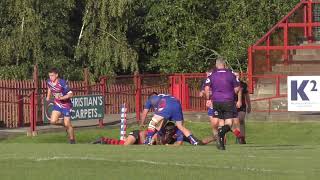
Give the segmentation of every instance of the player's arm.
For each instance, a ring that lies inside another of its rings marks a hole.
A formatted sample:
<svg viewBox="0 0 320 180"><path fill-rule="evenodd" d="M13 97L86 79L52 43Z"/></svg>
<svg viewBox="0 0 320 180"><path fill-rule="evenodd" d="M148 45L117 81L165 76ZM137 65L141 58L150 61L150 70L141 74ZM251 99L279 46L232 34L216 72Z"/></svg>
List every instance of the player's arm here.
<svg viewBox="0 0 320 180"><path fill-rule="evenodd" d="M245 96L245 100L247 107L247 113L250 113L251 111L251 102L249 93L246 93Z"/></svg>
<svg viewBox="0 0 320 180"><path fill-rule="evenodd" d="M236 86L234 89L234 91L237 95L238 94L240 90L240 86Z"/></svg>
<svg viewBox="0 0 320 180"><path fill-rule="evenodd" d="M242 91L243 91L241 87L240 87L237 95L238 97L236 104L237 108L240 108L242 105Z"/></svg>
<svg viewBox="0 0 320 180"><path fill-rule="evenodd" d="M63 90L66 95L62 96L59 97L59 100L65 100L69 99L73 97L73 93L69 88L66 82L64 82L63 89Z"/></svg>
<svg viewBox="0 0 320 180"><path fill-rule="evenodd" d="M206 96L205 93L205 86L206 86L205 82L202 82L199 94L199 97L203 97Z"/></svg>
<svg viewBox="0 0 320 180"><path fill-rule="evenodd" d="M51 92L50 88L48 88L47 93L47 95L46 100L49 101L51 96Z"/></svg>
<svg viewBox="0 0 320 180"><path fill-rule="evenodd" d="M208 101L210 98L210 87L209 86L205 86L204 91L205 96Z"/></svg>
<svg viewBox="0 0 320 180"><path fill-rule="evenodd" d="M233 73L232 76L232 82L234 89L235 94L238 94L240 90L241 86L240 88L240 82Z"/></svg>
<svg viewBox="0 0 320 180"><path fill-rule="evenodd" d="M59 100L65 100L69 99L73 97L73 93L74 92L70 91L64 96L59 97Z"/></svg>
<svg viewBox="0 0 320 180"><path fill-rule="evenodd" d="M210 90L211 82L210 78L207 78L205 82L204 93L205 93L206 101L206 105L207 107L211 107L212 105L212 101L210 99Z"/></svg>
<svg viewBox="0 0 320 180"><path fill-rule="evenodd" d="M145 104L144 107L144 109L141 116L140 127L143 127L147 116L150 109L151 109L152 105L150 100L148 99Z"/></svg>
<svg viewBox="0 0 320 180"><path fill-rule="evenodd" d="M144 109L141 116L140 126L144 126L145 121L149 111L149 109Z"/></svg>

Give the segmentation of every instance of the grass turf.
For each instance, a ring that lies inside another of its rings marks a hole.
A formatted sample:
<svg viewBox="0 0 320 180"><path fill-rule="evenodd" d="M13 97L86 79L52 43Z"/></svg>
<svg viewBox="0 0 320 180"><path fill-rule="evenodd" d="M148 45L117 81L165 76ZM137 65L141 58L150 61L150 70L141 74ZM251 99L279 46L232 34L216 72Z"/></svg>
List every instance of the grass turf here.
<svg viewBox="0 0 320 180"><path fill-rule="evenodd" d="M82 180L109 179L185 179L218 179L229 180L271 179L291 180L298 179L318 179L320 172L320 123L248 123L247 129L249 145L233 145L234 138L229 135L227 150L222 152L218 150L212 145L194 147L190 146L177 147L159 146L132 146L128 147L105 145L93 145L88 143L102 135L117 138L120 130L107 127L103 129L89 129L79 130L76 132L78 144L74 145L66 144L66 134L62 132L42 134L36 137L31 138L23 135L1 141L0 146L0 180L28 179L32 180L43 179L78 179ZM186 124L197 136L204 137L210 134L210 129L208 123L190 123ZM130 129L136 129L133 125Z"/></svg>

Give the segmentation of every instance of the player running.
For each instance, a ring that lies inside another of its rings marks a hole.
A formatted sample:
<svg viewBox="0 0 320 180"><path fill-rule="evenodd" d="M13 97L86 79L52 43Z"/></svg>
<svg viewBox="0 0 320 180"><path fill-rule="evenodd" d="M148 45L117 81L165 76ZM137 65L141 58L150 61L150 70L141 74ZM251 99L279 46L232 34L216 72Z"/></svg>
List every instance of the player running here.
<svg viewBox="0 0 320 180"><path fill-rule="evenodd" d="M148 112L152 107L155 111L155 112L148 126L147 138L146 139L145 144L151 145L153 135L158 131L160 130L163 125L165 120L169 120L175 122L178 129L188 138L191 143L191 144L196 145L198 144L198 140L192 135L191 131L184 127L183 123L184 121L181 105L179 101L174 97L169 95L159 94L153 93L148 99L145 105L143 116L141 121L141 125L143 125Z"/></svg>
<svg viewBox="0 0 320 180"><path fill-rule="evenodd" d="M213 103L213 108L216 110L213 116L220 119L219 125L218 134L217 148L221 150L225 150L224 140L225 134L231 130L233 122L233 119L235 115L235 111L234 94L238 93L240 85L232 71L228 69L226 69L225 65L225 61L220 58L216 60L216 66L217 70L211 74L208 78L205 85L212 89L212 96L210 100L209 93L206 93L207 99L207 104ZM240 135L240 131L235 130L234 133L238 138Z"/></svg>
<svg viewBox="0 0 320 180"><path fill-rule="evenodd" d="M69 136L69 140L70 144L75 144L75 138L74 131L73 127L71 123L71 112L72 104L70 98L74 96L72 92L69 88L66 81L64 79L60 79L58 74L58 70L56 68L52 68L49 72L49 80L47 80L47 84L48 88L46 100L49 101L52 94L54 97L54 105L53 110L51 116L50 123L55 125L59 124L59 118L62 114L64 119L64 120L63 124L67 131Z"/></svg>

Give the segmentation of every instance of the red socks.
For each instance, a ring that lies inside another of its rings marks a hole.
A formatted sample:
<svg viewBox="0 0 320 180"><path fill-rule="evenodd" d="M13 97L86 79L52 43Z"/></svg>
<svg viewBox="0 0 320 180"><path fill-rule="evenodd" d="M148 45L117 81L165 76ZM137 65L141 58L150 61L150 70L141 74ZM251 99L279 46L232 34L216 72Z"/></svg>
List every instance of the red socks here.
<svg viewBox="0 0 320 180"><path fill-rule="evenodd" d="M233 132L233 133L237 138L241 138L241 134L239 130L238 129L234 129Z"/></svg>
<svg viewBox="0 0 320 180"><path fill-rule="evenodd" d="M108 144L117 145L121 144L121 141L117 139L107 138L108 137L103 137L102 140L105 144Z"/></svg>

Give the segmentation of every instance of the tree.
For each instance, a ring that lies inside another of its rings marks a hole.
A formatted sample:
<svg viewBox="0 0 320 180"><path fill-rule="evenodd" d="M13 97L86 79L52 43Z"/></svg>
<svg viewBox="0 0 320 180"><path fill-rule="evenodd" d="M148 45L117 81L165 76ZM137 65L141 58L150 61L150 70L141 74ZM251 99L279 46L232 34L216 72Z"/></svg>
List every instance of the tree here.
<svg viewBox="0 0 320 180"><path fill-rule="evenodd" d="M300 0L286 0L282 1L274 0L263 0L259 1L251 0L231 0L226 3L221 1L217 5L220 10L219 24L221 25L216 33L220 39L221 44L217 50L225 57L234 69L246 71L247 66L247 48L266 33L270 28L280 20L282 16L286 15Z"/></svg>
<svg viewBox="0 0 320 180"><path fill-rule="evenodd" d="M211 28L214 27L215 13L214 5L208 1L200 0L182 0L180 1L164 0L162 1L155 1L150 8L149 13L147 14L145 23L146 29L146 36L156 35L157 40L157 44L152 44L153 47L157 47L158 51L154 53L151 61L148 67L152 69L159 69L160 72L170 73L175 72L197 72L207 70L213 60L218 54L214 50L215 46L207 47L209 45L216 45L209 42L209 40L214 40L214 37L210 37L211 33Z"/></svg>
<svg viewBox="0 0 320 180"><path fill-rule="evenodd" d="M126 36L127 24L126 14L129 8L130 2L129 0L114 1L108 0L103 1L87 0L85 4L84 14L82 20L81 30L78 37L78 42L76 48L75 61L85 66L90 67L91 72L97 77L108 74L112 74L128 69L132 72L138 70L137 61L137 53L128 45Z"/></svg>
<svg viewBox="0 0 320 180"><path fill-rule="evenodd" d="M41 50L40 35L41 29L41 25L40 20L41 18L34 8L38 4L31 0L17 0L13 1L9 0L4 0L0 2L0 66L1 64L0 71L1 72L0 76L3 78L10 78L11 76L14 78L25 78L29 75L27 69L32 64L41 61L43 54Z"/></svg>

